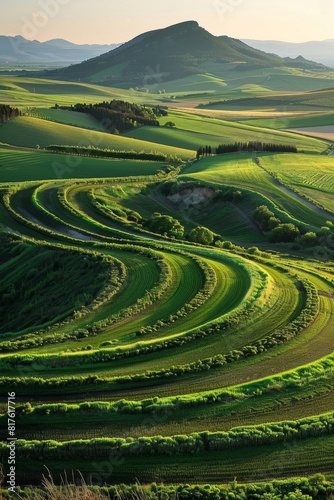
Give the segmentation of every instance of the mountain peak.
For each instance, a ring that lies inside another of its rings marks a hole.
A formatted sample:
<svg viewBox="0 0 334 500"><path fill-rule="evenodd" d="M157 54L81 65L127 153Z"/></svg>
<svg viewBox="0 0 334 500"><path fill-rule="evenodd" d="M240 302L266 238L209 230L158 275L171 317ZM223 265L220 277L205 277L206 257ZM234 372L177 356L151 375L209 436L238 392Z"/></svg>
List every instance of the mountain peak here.
<svg viewBox="0 0 334 500"><path fill-rule="evenodd" d="M205 73L208 65L225 63L234 64L240 69L246 69L254 67L272 67L286 65L286 61L278 56L270 55L250 47L239 40L227 37L216 37L200 26L197 21L190 20L141 34L112 51L78 65L58 71L49 73L49 77L87 81L96 83L100 82L106 85L125 87L145 87L149 85L162 85L165 81L174 80L191 75Z"/></svg>
<svg viewBox="0 0 334 500"><path fill-rule="evenodd" d="M199 28L199 24L197 21L191 20L190 21L186 21L178 23L174 25L172 25L164 29L184 28L187 29L197 29Z"/></svg>

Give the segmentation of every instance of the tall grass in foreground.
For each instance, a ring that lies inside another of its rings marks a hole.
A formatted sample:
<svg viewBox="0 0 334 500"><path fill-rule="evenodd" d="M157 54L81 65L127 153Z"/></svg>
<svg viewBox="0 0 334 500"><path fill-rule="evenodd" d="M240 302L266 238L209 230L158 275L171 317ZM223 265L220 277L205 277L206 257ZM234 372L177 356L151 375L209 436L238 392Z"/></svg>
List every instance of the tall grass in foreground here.
<svg viewBox="0 0 334 500"><path fill-rule="evenodd" d="M138 483L133 487L131 492L128 491L124 492L121 487L115 487L115 493L112 497L106 492L100 491L98 487L91 487L87 485L81 473L78 472L79 478L76 478L73 470L72 474L71 483L67 476L61 477L61 481L59 487L55 484L49 469L46 477L44 475L41 483L42 489L33 488L29 489L28 498L26 492L22 497L18 492L15 496L16 498L34 500L147 500L152 499L152 496L147 495L142 486ZM5 477L2 469L0 465L0 500L5 500L2 487L3 488ZM157 492L156 500L163 499ZM175 500L177 500L178 496L174 496Z"/></svg>

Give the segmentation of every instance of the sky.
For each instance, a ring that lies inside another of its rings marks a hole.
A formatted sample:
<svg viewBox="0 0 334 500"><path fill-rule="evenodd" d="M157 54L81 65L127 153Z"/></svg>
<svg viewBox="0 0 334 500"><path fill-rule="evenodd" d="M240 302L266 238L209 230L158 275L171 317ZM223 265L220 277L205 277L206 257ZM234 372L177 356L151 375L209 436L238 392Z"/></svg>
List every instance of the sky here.
<svg viewBox="0 0 334 500"><path fill-rule="evenodd" d="M334 39L333 21L334 17L334 0L1 0L0 34L9 36L20 35L31 40L45 41L56 38L63 38L75 43L106 44L125 42L141 33L189 20L196 20L203 27L215 35L226 35L241 39L261 39L300 42L315 40Z"/></svg>

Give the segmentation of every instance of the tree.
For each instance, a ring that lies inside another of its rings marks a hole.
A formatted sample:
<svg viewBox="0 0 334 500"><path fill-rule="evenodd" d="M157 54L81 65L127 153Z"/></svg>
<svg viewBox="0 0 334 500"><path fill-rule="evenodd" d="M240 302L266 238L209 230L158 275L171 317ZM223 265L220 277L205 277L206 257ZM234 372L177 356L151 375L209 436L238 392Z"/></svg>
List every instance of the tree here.
<svg viewBox="0 0 334 500"><path fill-rule="evenodd" d="M273 242L291 242L295 240L300 234L299 229L294 225L291 223L287 223L289 224L280 224L276 227L270 232L270 241Z"/></svg>
<svg viewBox="0 0 334 500"><path fill-rule="evenodd" d="M189 234L189 239L190 241L206 245L209 245L213 243L214 239L214 233L209 229L203 226L199 226L193 229L192 229L190 233Z"/></svg>
<svg viewBox="0 0 334 500"><path fill-rule="evenodd" d="M169 127L172 128L176 127L176 124L173 122L171 121L169 121L165 123L165 127Z"/></svg>
<svg viewBox="0 0 334 500"><path fill-rule="evenodd" d="M154 213L152 217L146 221L143 225L153 232L158 234L165 235L169 236L182 237L184 233L184 228L178 220L170 216L158 213Z"/></svg>
<svg viewBox="0 0 334 500"><path fill-rule="evenodd" d="M269 220L275 218L275 214L265 205L260 205L262 206L257 207L253 213L253 218L259 223L264 232L271 230L269 229L272 229L269 224Z"/></svg>
<svg viewBox="0 0 334 500"><path fill-rule="evenodd" d="M298 242L302 247L307 248L315 246L318 244L318 239L316 233L312 232L307 232L299 238Z"/></svg>
<svg viewBox="0 0 334 500"><path fill-rule="evenodd" d="M200 159L201 156L203 156L203 151L202 147L199 147L197 151L196 158L197 160Z"/></svg>

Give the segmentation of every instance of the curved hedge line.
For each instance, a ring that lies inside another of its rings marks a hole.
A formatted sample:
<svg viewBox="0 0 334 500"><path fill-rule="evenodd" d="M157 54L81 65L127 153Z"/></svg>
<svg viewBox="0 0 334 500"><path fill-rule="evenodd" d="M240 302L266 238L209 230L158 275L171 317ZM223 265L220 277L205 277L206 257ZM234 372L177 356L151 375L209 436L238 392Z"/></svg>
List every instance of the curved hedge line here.
<svg viewBox="0 0 334 500"><path fill-rule="evenodd" d="M333 379L334 356L313 364L290 371L281 375L277 375L227 388L219 389L203 392L162 398L156 397L143 400L130 401L124 399L112 402L98 401L88 401L77 404L58 403L50 404L44 404L33 407L29 406L18 407L18 415L31 416L39 415L46 416L58 416L78 414L91 414L108 415L117 413L122 414L151 414L188 408L226 403L233 401L260 396L265 394L303 386L310 382L320 381L329 381ZM0 415L1 420L7 415ZM97 379L96 382L104 380Z"/></svg>
<svg viewBox="0 0 334 500"><path fill-rule="evenodd" d="M290 441L332 434L334 427L334 413L327 414L290 421L285 421L269 424L237 427L225 432L216 432L212 433L207 431L185 435L176 435L169 437L156 436L152 437L128 438L98 438L90 440L80 440L61 442L51 440L41 441L16 440L16 448L20 459L37 460L42 456L44 460L60 460L75 459L79 456L82 460L108 456L113 452L120 456L161 455L169 455L193 453L202 453L206 451L220 451L243 447L258 446ZM1 455L7 452L7 443L0 443Z"/></svg>

